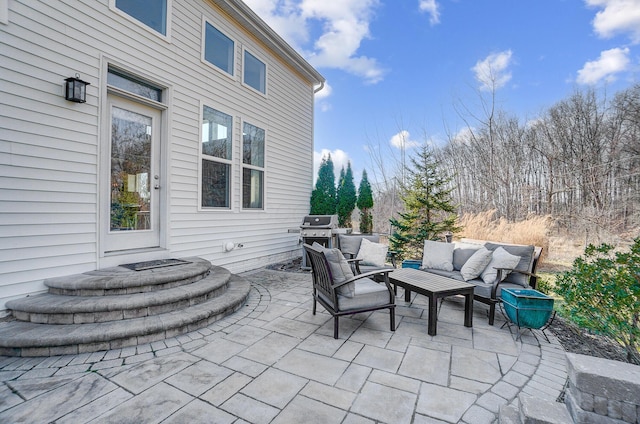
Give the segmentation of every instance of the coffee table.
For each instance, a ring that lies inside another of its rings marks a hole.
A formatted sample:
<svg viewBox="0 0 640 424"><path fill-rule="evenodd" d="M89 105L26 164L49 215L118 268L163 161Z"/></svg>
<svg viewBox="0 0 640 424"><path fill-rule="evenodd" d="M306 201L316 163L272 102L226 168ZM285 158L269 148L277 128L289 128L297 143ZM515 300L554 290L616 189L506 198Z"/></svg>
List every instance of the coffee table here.
<svg viewBox="0 0 640 424"><path fill-rule="evenodd" d="M410 302L411 291L427 296L429 300L428 313L428 335L435 336L437 332L437 300L440 298L455 295L465 295L465 306L464 327L472 327L473 305L473 295L474 285L464 282L411 268L401 268L389 273L390 282L396 286L402 286L405 290L405 301Z"/></svg>

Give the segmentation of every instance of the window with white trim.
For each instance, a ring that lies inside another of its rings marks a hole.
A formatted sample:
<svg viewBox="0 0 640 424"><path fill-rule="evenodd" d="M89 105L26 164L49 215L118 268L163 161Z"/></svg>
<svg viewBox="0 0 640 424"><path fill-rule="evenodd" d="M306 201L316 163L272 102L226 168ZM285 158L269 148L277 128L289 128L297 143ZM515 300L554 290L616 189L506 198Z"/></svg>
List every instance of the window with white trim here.
<svg viewBox="0 0 640 424"><path fill-rule="evenodd" d="M208 22L205 23L204 48L204 59L218 68L230 75L234 75L234 41Z"/></svg>
<svg viewBox="0 0 640 424"><path fill-rule="evenodd" d="M233 131L233 120L231 116L207 106L203 106L201 155L202 153L201 170L201 206L208 208L230 208L231 200L231 191Z"/></svg>
<svg viewBox="0 0 640 424"><path fill-rule="evenodd" d="M265 130L251 124L244 122L243 127L242 166L242 209L264 209L264 181L265 159Z"/></svg>
<svg viewBox="0 0 640 424"><path fill-rule="evenodd" d="M243 73L243 83L266 95L266 64L257 58L257 57L245 50L244 52Z"/></svg>
<svg viewBox="0 0 640 424"><path fill-rule="evenodd" d="M163 35L167 35L167 15L168 11L167 0L115 0L115 7L138 21Z"/></svg>

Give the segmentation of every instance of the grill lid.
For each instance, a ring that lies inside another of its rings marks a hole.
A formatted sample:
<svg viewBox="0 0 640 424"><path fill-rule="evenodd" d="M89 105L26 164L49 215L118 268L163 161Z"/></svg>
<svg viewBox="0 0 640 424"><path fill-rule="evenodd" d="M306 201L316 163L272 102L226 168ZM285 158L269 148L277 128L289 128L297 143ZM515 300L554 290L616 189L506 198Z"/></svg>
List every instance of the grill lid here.
<svg viewBox="0 0 640 424"><path fill-rule="evenodd" d="M308 215L304 217L301 228L338 228L338 215Z"/></svg>

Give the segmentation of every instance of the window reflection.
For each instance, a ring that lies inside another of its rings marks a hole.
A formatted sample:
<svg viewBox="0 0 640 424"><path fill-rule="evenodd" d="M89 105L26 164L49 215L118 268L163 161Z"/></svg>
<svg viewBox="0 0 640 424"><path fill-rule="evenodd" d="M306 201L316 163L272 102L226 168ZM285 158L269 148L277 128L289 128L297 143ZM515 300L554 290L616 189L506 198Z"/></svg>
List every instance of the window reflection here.
<svg viewBox="0 0 640 424"><path fill-rule="evenodd" d="M111 231L147 230L151 228L150 221L150 212L151 192L150 187L152 118L117 107L113 107L112 111L111 164L111 208L110 227Z"/></svg>
<svg viewBox="0 0 640 424"><path fill-rule="evenodd" d="M243 151L242 204L243 208L254 209L260 209L264 208L264 165L265 143L265 131L258 127L248 123L243 123Z"/></svg>
<svg viewBox="0 0 640 424"><path fill-rule="evenodd" d="M230 208L231 167L233 131L232 126L233 120L231 116L204 105L203 109L202 132L202 168L201 191L201 207L209 207Z"/></svg>

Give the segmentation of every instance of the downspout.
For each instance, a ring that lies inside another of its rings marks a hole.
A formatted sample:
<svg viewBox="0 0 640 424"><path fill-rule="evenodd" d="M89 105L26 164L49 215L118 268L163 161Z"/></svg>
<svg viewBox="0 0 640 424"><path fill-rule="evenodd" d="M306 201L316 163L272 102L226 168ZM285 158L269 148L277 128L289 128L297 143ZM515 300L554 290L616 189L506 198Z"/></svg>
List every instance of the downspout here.
<svg viewBox="0 0 640 424"><path fill-rule="evenodd" d="M318 88L314 90L314 94L318 93L320 91L324 88L325 83L326 82L322 81L321 80L320 85Z"/></svg>

